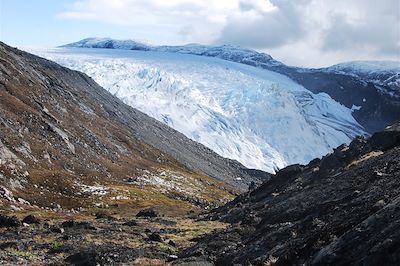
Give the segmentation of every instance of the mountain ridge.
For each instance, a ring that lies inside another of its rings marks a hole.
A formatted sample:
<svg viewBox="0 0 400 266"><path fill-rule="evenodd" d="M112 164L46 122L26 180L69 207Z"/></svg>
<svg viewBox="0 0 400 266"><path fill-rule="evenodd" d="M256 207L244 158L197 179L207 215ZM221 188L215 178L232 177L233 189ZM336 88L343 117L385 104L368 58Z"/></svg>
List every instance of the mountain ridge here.
<svg viewBox="0 0 400 266"><path fill-rule="evenodd" d="M144 48L143 50L153 50L184 53L188 53L198 55L215 56L217 51L225 48L246 54L256 55L260 57L264 56L266 62L267 61L275 62L275 65L286 65L283 63L275 59L269 54L252 49L244 48L240 46L227 44L217 45L207 45L196 43L192 43L181 45L153 45L129 39L123 40L114 39L109 37L89 37L76 42L66 44L58 46L58 48L100 48L113 49L136 50L140 50L140 46ZM323 67L302 67L291 65L287 65L294 68L318 70L327 69L325 70L341 68L352 65L356 67L360 65L368 67L363 69L391 70L400 71L400 61L382 60L353 60L351 61L346 61Z"/></svg>

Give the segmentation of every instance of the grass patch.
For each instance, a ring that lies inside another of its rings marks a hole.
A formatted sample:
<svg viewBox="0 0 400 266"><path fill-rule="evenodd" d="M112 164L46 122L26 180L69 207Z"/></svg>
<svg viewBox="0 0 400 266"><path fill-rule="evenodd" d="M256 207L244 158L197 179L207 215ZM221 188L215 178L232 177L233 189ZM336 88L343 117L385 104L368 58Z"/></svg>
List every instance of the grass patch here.
<svg viewBox="0 0 400 266"><path fill-rule="evenodd" d="M23 251L14 250L10 252L9 251L9 255L18 257L22 257L28 259L32 258L34 256L31 252Z"/></svg>
<svg viewBox="0 0 400 266"><path fill-rule="evenodd" d="M56 241L58 240L54 241L52 247L53 245L53 249L57 250L61 249L64 245L64 243L60 241Z"/></svg>

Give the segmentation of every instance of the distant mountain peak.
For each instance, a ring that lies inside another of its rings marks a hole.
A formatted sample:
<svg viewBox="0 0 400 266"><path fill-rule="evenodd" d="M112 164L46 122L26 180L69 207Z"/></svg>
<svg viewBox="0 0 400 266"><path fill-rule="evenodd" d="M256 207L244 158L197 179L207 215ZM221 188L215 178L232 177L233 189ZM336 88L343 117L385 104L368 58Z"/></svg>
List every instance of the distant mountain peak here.
<svg viewBox="0 0 400 266"><path fill-rule="evenodd" d="M243 48L239 46L230 44L216 45L207 45L194 43L178 46L164 45L158 46L154 46L131 40L118 40L106 37L107 38L95 37L91 37L72 43L60 46L66 48L99 48L112 49L135 50L153 51L177 53L214 57L226 60L250 65L259 67L284 65L282 63L272 58L272 56L268 54L258 52L254 50Z"/></svg>
<svg viewBox="0 0 400 266"><path fill-rule="evenodd" d="M331 70L344 71L351 71L359 73L363 73L382 72L386 71L395 72L400 72L400 62L398 61L380 61L362 60L358 60L356 61L350 61L337 64L334 65L327 68L327 69Z"/></svg>
<svg viewBox="0 0 400 266"><path fill-rule="evenodd" d="M77 42L72 43L60 46L60 47L71 48L102 48L115 49L138 50L150 50L151 46L143 43L132 40L115 40L111 38L107 37L101 38L103 37L91 37L83 39Z"/></svg>

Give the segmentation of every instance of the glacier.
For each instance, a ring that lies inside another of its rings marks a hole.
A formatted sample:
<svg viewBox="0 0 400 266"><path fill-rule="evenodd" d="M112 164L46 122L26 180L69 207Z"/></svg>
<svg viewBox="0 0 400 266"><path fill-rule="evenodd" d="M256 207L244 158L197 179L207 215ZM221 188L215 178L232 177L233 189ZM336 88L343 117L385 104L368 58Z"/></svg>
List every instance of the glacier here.
<svg viewBox="0 0 400 266"><path fill-rule="evenodd" d="M91 77L104 88L127 104L157 119L210 148L222 156L237 160L247 167L264 170L271 173L290 164L299 163L304 164L315 158L331 152L333 148L343 143L349 143L356 135L366 135L365 131L352 116L352 110L338 103L324 93L314 94L289 78L275 72L218 58L162 51L76 48L56 48L52 49L30 49L29 51L75 70L82 71Z"/></svg>

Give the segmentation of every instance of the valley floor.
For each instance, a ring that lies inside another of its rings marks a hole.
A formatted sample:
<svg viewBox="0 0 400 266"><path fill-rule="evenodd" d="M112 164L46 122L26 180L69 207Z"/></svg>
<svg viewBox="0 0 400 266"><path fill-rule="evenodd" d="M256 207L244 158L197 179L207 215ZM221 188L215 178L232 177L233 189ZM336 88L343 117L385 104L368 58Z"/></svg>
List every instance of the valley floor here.
<svg viewBox="0 0 400 266"><path fill-rule="evenodd" d="M92 213L86 212L73 214L69 213L47 211L31 209L17 212L4 212L0 213L0 265L62 265L66 264L79 265L111 265L123 263L125 265L168 265L176 259L179 252L193 245L198 237L213 231L226 228L227 224L215 221L196 221L197 214L192 212L188 215L170 216L159 215L158 217L136 217L136 213L127 214L122 217L115 212L110 214L105 212Z"/></svg>

